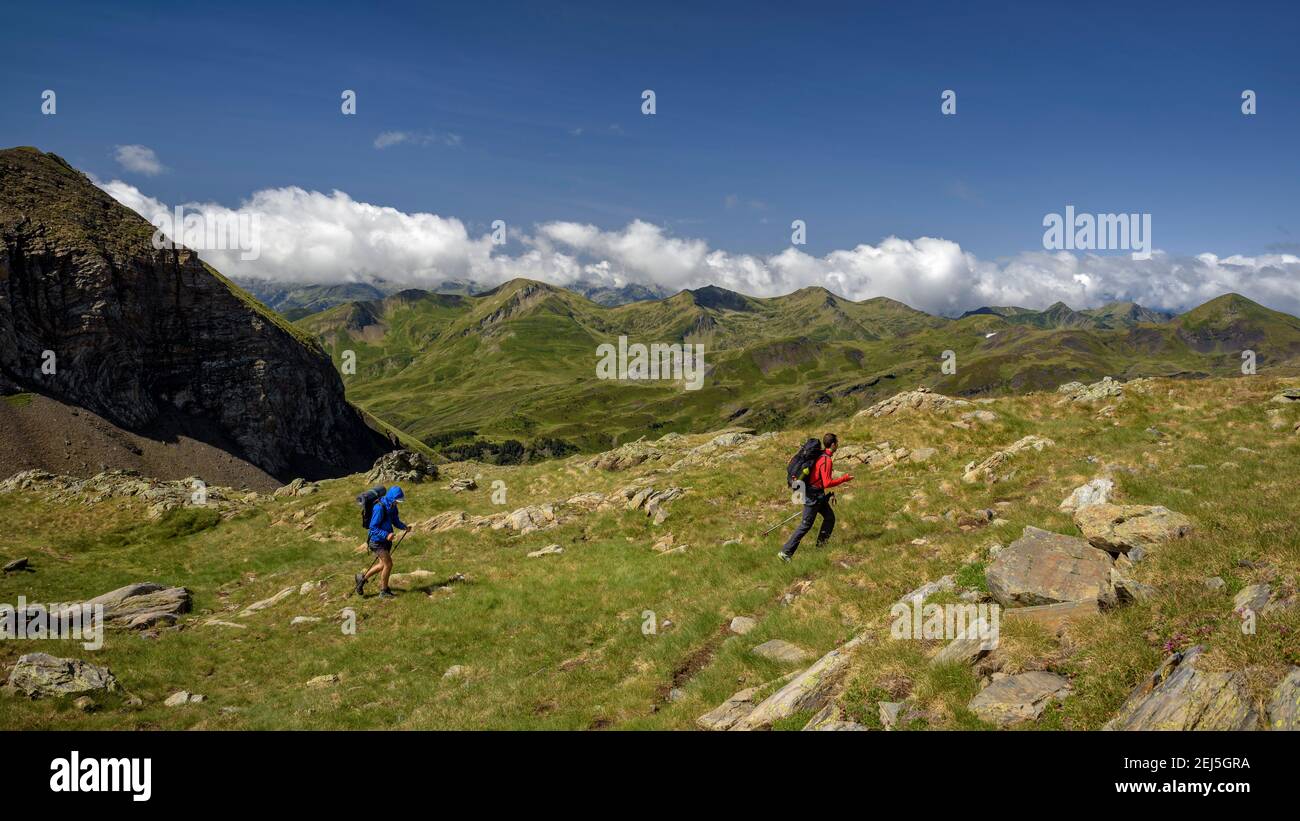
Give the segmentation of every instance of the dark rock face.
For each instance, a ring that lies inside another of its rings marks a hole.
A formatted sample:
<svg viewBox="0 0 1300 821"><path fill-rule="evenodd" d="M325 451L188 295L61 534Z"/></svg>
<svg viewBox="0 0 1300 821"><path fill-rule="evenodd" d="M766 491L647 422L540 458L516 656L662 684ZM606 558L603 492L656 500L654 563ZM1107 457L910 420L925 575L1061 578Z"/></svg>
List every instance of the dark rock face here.
<svg viewBox="0 0 1300 821"><path fill-rule="evenodd" d="M21 148L0 151L0 392L35 391L86 408L129 430L168 439L181 434L220 446L279 478L328 476L363 470L391 446L345 400L341 381L320 346L240 292L186 248L154 249L152 224L115 201L57 156ZM47 350L55 354L55 373L43 373Z"/></svg>

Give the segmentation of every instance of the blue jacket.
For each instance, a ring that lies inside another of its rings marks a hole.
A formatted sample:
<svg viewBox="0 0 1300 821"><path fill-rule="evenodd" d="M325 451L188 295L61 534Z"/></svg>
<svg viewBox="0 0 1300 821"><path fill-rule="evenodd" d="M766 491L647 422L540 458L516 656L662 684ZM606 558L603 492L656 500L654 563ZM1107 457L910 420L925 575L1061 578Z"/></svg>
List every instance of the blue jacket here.
<svg viewBox="0 0 1300 821"><path fill-rule="evenodd" d="M401 521L398 512L398 502L405 498L400 487L394 486L388 490L384 498L374 506L369 527L369 539L373 542L381 542L390 540L395 527L405 531L408 527Z"/></svg>

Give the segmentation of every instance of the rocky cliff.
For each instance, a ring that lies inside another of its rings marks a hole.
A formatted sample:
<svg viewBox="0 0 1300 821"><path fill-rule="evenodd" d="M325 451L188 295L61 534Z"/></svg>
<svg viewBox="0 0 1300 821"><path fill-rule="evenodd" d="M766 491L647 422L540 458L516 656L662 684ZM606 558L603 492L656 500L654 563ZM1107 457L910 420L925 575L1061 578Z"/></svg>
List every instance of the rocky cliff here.
<svg viewBox="0 0 1300 821"><path fill-rule="evenodd" d="M278 478L327 476L366 469L389 445L345 399L342 383L320 346L256 303L186 248L154 249L152 224L122 206L59 157L30 148L0 150L0 393L31 391L88 409L127 430L169 441L185 436L223 448Z"/></svg>

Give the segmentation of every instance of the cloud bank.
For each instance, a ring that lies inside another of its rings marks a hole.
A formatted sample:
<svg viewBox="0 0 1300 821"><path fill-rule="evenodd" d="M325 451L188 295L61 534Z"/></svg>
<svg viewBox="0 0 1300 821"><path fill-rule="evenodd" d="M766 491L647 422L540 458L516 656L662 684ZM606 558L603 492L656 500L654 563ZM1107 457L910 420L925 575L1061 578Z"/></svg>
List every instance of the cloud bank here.
<svg viewBox="0 0 1300 821"><path fill-rule="evenodd" d="M215 217L257 214L260 228L260 258L242 261L239 251L199 251L205 259L227 275L285 282L339 283L380 279L406 287L431 287L449 279L467 279L489 286L520 276L564 286L579 282L614 287L636 284L657 286L672 292L711 284L756 296L776 296L808 286L822 286L855 301L883 295L935 314L952 315L984 305L1016 305L1040 309L1060 300L1077 309L1118 301L1134 301L1149 307L1182 311L1227 292L1236 292L1276 309L1300 315L1300 256L1292 253L1220 257L1209 253L1180 258L1157 251L1147 260L1073 252L1027 251L1005 259L981 260L950 239L892 237L815 257L793 246L771 255L738 254L710 247L705 240L673 236L660 226L636 219L616 231L573 222L543 222L526 233L511 225L511 246L493 246L489 229L475 236L459 218L407 212L354 200L344 192L323 193L292 187L260 190L234 210L215 203L186 203L181 207ZM115 199L150 220L171 207L118 179L99 185Z"/></svg>

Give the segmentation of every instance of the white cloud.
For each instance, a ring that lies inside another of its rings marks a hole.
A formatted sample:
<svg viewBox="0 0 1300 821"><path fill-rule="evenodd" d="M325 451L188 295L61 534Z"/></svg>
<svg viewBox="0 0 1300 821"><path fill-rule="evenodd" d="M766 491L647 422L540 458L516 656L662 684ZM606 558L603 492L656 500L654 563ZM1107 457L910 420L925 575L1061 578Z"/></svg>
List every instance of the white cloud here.
<svg viewBox="0 0 1300 821"><path fill-rule="evenodd" d="M462 141L459 135L450 133L398 131L386 131L380 133L373 142L374 149L381 150L403 144L408 144L422 146L437 144L449 147L459 147Z"/></svg>
<svg viewBox="0 0 1300 821"><path fill-rule="evenodd" d="M156 176L166 170L158 158L154 150L146 146L137 144L117 145L114 149L114 158L125 170L149 176Z"/></svg>
<svg viewBox="0 0 1300 821"><path fill-rule="evenodd" d="M927 311L949 315L984 305L1017 305L1039 309L1060 300L1077 309L1116 300L1131 300L1156 309L1184 310L1232 290L1277 309L1300 315L1300 256L1289 254L1175 257L1156 250L1149 260L1066 252L1029 251L998 261L982 260L947 238L890 238L816 256L794 247L769 255L738 254L712 248L703 239L675 237L660 226L637 219L614 231L575 222L550 222L535 226L531 233L512 233L523 245L508 253L493 245L488 230L476 237L459 218L408 212L357 201L339 190L327 194L291 187L259 191L234 210L215 204L188 203L183 208L222 217L240 213L259 215L261 256L258 260L242 261L239 251L205 251L202 256L225 274L285 281L338 282L379 278L408 287L429 287L448 279L471 279L488 286L519 276L565 285L582 282L620 287L627 284L657 285L670 291L712 284L753 295L771 296L818 284L855 301L883 295ZM169 206L116 179L99 185L116 199L149 219Z"/></svg>

